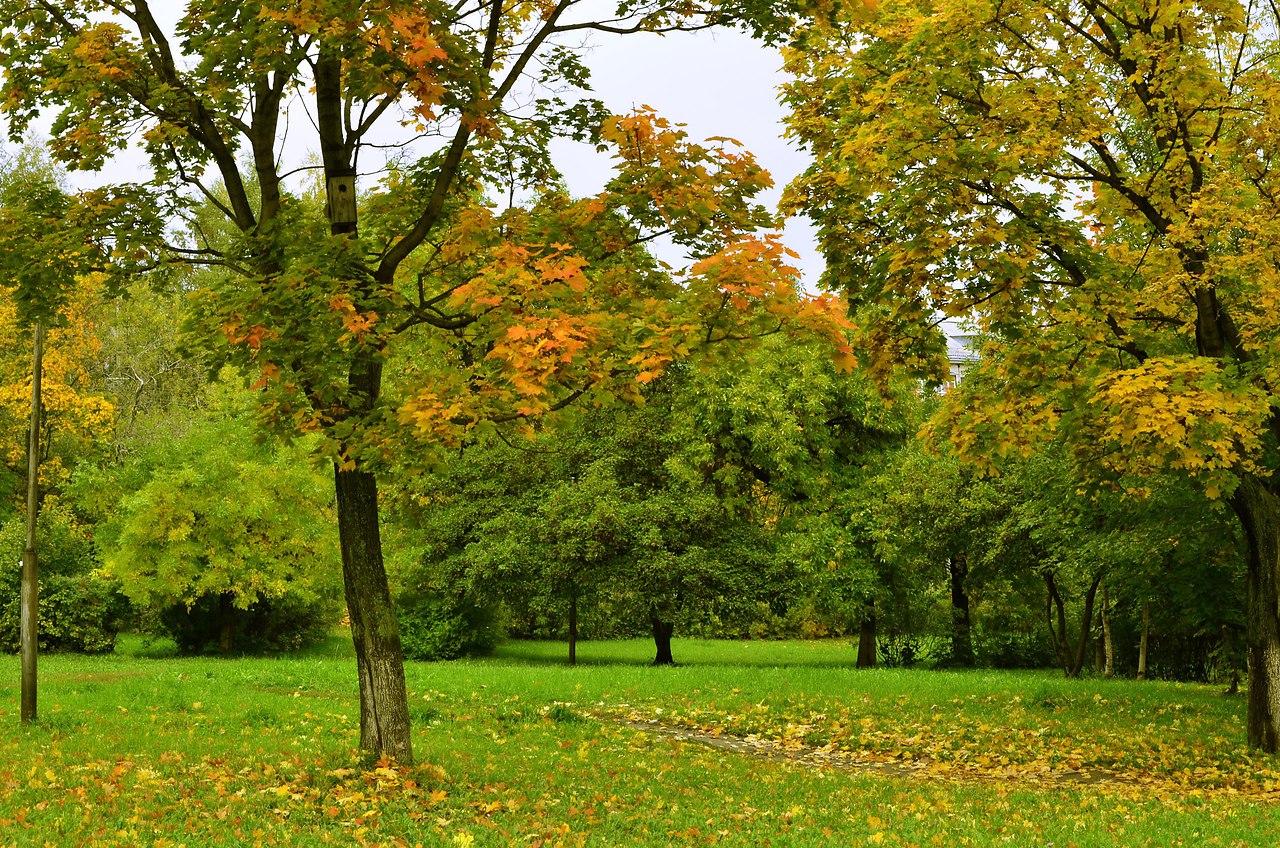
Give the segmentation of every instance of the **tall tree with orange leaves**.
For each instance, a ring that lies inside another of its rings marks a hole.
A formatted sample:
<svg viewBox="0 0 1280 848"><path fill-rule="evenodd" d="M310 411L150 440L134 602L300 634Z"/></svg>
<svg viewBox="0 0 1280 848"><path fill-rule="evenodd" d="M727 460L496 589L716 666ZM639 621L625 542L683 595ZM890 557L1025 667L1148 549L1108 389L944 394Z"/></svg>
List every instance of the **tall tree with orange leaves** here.
<svg viewBox="0 0 1280 848"><path fill-rule="evenodd" d="M171 246L170 260L212 265L223 272L202 297L203 315L219 329L225 356L260 375L264 420L286 432L318 432L334 468L345 582L361 690L361 747L405 761L412 757L400 643L378 536L377 474L390 467L421 467L429 450L464 440L479 426L533 427L546 415L579 399L632 395L668 363L708 344L807 323L843 346L829 302L800 299L778 243L753 234L768 219L750 199L768 180L751 159L726 140L699 144L648 112L611 118L597 102L565 92L584 89L587 73L574 49L591 33L643 33L743 23L760 32L778 24L778 5L747 0L625 0L609 12L584 0L441 2L437 0L275 0L234 3L192 0L170 21L173 4L4 0L5 105L16 133L44 109L54 110L54 155L75 168L98 168L117 149L141 143L150 155L157 208L185 215L191 239ZM562 135L592 141L614 152L616 176L599 195L574 202L557 191L548 144ZM691 263L674 271L651 260L644 245L664 236L683 248ZM324 202L311 201L297 170L309 164L288 145L300 135L320 163L315 169ZM529 202L492 205L483 198L498 189Z"/></svg>

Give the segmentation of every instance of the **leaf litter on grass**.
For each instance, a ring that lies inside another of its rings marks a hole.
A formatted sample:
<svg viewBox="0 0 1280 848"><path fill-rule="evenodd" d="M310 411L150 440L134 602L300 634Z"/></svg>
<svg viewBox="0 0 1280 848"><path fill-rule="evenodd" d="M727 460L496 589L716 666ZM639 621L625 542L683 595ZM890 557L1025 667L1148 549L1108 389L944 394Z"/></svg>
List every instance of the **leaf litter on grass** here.
<svg viewBox="0 0 1280 848"><path fill-rule="evenodd" d="M862 714L847 705L821 704L821 712L791 703L779 707L762 702L729 710L676 704L657 707L600 704L591 714L598 719L649 732L730 751L798 763L812 767L876 773L895 777L1024 784L1028 786L1092 786L1120 793L1180 800L1225 794L1263 802L1280 802L1280 765L1273 759L1230 744L1222 737L1209 737L1215 748L1210 751L1204 743L1164 734L1152 724L1137 728L1126 722L1080 729L1052 719L1028 724L1017 695L1009 699L1008 722L991 722L953 710L913 721L909 709L896 719L889 713ZM955 698L950 706L963 705L964 698ZM1181 704L1167 709L1181 711Z"/></svg>
<svg viewBox="0 0 1280 848"><path fill-rule="evenodd" d="M611 667L551 675L542 667L475 665L414 667L411 679L420 760L440 764L408 770L355 758L354 697L341 682L319 687L310 666L302 676L277 663L255 670L183 663L173 670L192 673L141 691L109 683L55 718L53 725L11 738L0 754L1 845L314 845L633 846L668 844L754 846L1075 844L1080 845L1273 845L1280 831L1278 808L1212 788L1165 803L1135 788L1045 783L998 775L1045 759L1054 769L1102 764L1125 775L1162 758L1164 776L1187 769L1200 786L1227 784L1275 765L1222 740L1244 733L1233 721L1239 704L1196 690L1103 688L1104 697L1037 677L862 675L723 667L620 679ZM728 743L792 753L818 749L812 763L764 763L595 719L607 714L690 727ZM941 766L994 775L908 781ZM879 766L841 773L832 760L860 757ZM335 704L298 697L305 685L333 693ZM233 668L244 689L226 685Z"/></svg>

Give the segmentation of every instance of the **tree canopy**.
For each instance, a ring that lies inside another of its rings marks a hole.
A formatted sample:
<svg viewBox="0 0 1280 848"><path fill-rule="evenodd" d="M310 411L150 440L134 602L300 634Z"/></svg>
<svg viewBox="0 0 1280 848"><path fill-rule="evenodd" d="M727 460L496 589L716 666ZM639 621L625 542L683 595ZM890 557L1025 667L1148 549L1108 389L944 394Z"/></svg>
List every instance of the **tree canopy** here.
<svg viewBox="0 0 1280 848"><path fill-rule="evenodd" d="M781 7L755 2L622 2L610 12L578 0L538 3L323 0L319 2L187 3L178 11L151 2L1 2L6 73L2 94L12 133L21 133L41 112L53 112L53 155L73 168L99 169L114 152L140 142L150 159L152 179L121 194L152 196L150 211L138 210L143 230L181 218L156 262L215 266L227 273L208 282L202 309L226 359L259 376L264 421L290 434L316 433L320 452L334 463L345 580L362 687L362 746L408 760L411 756L400 647L378 531L377 472L414 466L416 452L456 444L478 428L532 423L584 397L629 394L697 347L797 324L827 333L837 349L848 352L830 301L801 298L777 239L756 233L770 218L752 199L769 180L749 156L725 139L695 144L681 129L646 111L614 116L588 96L577 45L592 32L626 34L741 24L762 35L779 31ZM597 196L572 201L556 189L548 142L566 136L592 141L614 154L615 176ZM686 254L683 267L671 270L648 257L646 244L667 237ZM285 141L302 127L319 164L299 160ZM506 205L485 199L496 188L507 192ZM310 185L296 175L309 169L321 178Z"/></svg>
<svg viewBox="0 0 1280 848"><path fill-rule="evenodd" d="M879 4L840 3L805 32L790 56L792 129L818 156L816 164L791 189L791 203L817 218L828 263L827 283L852 297L871 366L883 371L899 360L927 372L939 364L938 317L969 317L988 335L981 362L933 426L934 433L986 468L1060 437L1069 440L1081 460L1121 487L1141 495L1145 477L1168 470L1196 479L1208 496L1229 498L1250 542L1250 741L1271 751L1280 743L1280 620L1275 467L1280 418L1273 403L1280 324L1276 308L1277 239L1275 51L1279 20L1265 3L1167 1L930 3L893 0Z"/></svg>

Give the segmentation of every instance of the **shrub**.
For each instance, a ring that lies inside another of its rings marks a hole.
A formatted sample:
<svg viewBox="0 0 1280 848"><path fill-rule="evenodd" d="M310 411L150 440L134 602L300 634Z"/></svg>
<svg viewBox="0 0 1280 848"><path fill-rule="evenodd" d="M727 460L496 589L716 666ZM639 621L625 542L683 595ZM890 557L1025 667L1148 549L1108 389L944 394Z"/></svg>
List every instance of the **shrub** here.
<svg viewBox="0 0 1280 848"><path fill-rule="evenodd" d="M41 514L37 534L37 549L40 572L38 633L40 650L106 653L113 650L118 629L128 607L115 582L101 575L96 548L74 522L68 510L54 506ZM20 645L20 570L16 565L25 549L26 535L25 519L16 518L0 526L0 557L14 565L0 570L0 587L4 600L0 610L0 649L17 652Z"/></svg>
<svg viewBox="0 0 1280 848"><path fill-rule="evenodd" d="M232 417L195 426L154 466L138 468L133 487L122 486L116 506L96 529L105 553L104 568L121 582L126 594L152 628L172 636L183 651L258 652L296 648L320 637L337 621L340 592L340 557L332 513L332 483L306 462L299 449L256 444L247 421Z"/></svg>
<svg viewBox="0 0 1280 848"><path fill-rule="evenodd" d="M925 651L923 643L919 637L899 634L886 636L880 639L879 644L880 661L885 667L894 668L911 668L924 657Z"/></svg>
<svg viewBox="0 0 1280 848"><path fill-rule="evenodd" d="M211 652L264 653L294 650L319 641L328 635L337 617L337 601L332 597L286 594L278 597L263 597L243 609L238 609L215 596L203 595L189 608L184 604L174 604L162 610L159 617L159 629L174 640L181 652L190 654Z"/></svg>
<svg viewBox="0 0 1280 848"><path fill-rule="evenodd" d="M467 598L460 599L437 594L423 593L400 597L398 608L402 645L406 659L429 661L454 659L491 653L502 635L502 629L495 607L479 603Z"/></svg>
<svg viewBox="0 0 1280 848"><path fill-rule="evenodd" d="M1034 631L1022 633L1013 632L989 634L979 639L975 637L975 652L977 664L984 667L1007 669L1028 669L1053 667L1057 662L1043 634Z"/></svg>

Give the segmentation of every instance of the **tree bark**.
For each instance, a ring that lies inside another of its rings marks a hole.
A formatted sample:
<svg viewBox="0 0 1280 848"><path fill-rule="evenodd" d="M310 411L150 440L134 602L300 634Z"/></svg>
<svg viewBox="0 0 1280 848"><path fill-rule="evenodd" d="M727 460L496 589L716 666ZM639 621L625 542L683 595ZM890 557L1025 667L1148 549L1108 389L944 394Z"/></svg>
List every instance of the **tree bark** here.
<svg viewBox="0 0 1280 848"><path fill-rule="evenodd" d="M1101 611L1099 611L1099 618L1096 637L1095 635L1093 639L1094 666L1096 674L1103 674L1106 662L1104 640L1102 632Z"/></svg>
<svg viewBox="0 0 1280 848"><path fill-rule="evenodd" d="M402 649L395 609L391 596L383 559L378 520L377 487L374 474L358 470L345 470L335 467L335 478L339 532L343 564L344 586L356 655L361 707L361 749L390 757L403 764L412 763L411 737Z"/></svg>
<svg viewBox="0 0 1280 848"><path fill-rule="evenodd" d="M1055 577L1051 571L1045 571L1043 575L1047 590L1047 600L1046 611L1049 633L1055 654L1064 673L1069 673L1071 650L1066 631L1066 619L1064 603L1057 588ZM1056 630L1054 616L1056 610Z"/></svg>
<svg viewBox="0 0 1280 848"><path fill-rule="evenodd" d="M1230 627L1224 623L1221 627L1221 651L1230 665L1229 684L1224 694L1233 696L1239 694L1239 675L1235 649Z"/></svg>
<svg viewBox="0 0 1280 848"><path fill-rule="evenodd" d="M1083 669L1093 622L1093 610L1097 591L1102 579L1101 573L1094 577L1086 594L1081 619L1079 639L1073 647L1067 635L1065 606L1052 572L1046 571L1044 575L1049 597L1048 609L1050 618L1050 635L1057 655L1067 677L1078 677ZM1055 634L1052 615L1055 609L1057 614L1057 629Z"/></svg>
<svg viewBox="0 0 1280 848"><path fill-rule="evenodd" d="M1231 504L1242 525L1247 543L1247 578L1248 590L1247 615L1248 719L1248 741L1250 746L1274 754L1280 744L1280 579L1280 499L1257 477L1245 473L1231 499Z"/></svg>
<svg viewBox="0 0 1280 848"><path fill-rule="evenodd" d="M395 608L390 593L380 538L377 484L374 474L351 460L335 463L335 484L345 592L357 660L361 708L361 748L406 764L413 762L402 648ZM347 138L343 113L342 60L332 48L322 47L315 68L316 121L325 175L331 235L354 237L358 231L355 176L351 141ZM379 351L360 345L352 354L348 374L349 398L346 415L356 420L374 410L381 392L382 364ZM364 311L364 300L371 295L371 283L365 279L357 288L357 309Z"/></svg>
<svg viewBox="0 0 1280 848"><path fill-rule="evenodd" d="M653 663L655 666L674 665L671 643L675 625L671 622L663 621L655 616L651 616L651 626L656 648L656 655Z"/></svg>
<svg viewBox="0 0 1280 848"><path fill-rule="evenodd" d="M1092 624L1093 610L1097 591L1101 581L1101 575L1097 575L1093 580L1086 594L1084 610L1082 614L1080 636L1071 670L1067 674L1071 677L1079 677L1083 668L1089 636Z"/></svg>
<svg viewBox="0 0 1280 848"><path fill-rule="evenodd" d="M877 663L877 628L873 602L867 602L859 631L858 651L856 664L856 668L874 668Z"/></svg>
<svg viewBox="0 0 1280 848"><path fill-rule="evenodd" d="M951 644L953 661L958 665L973 667L975 660L972 639L970 600L967 591L968 562L966 553L961 552L950 557L948 563L951 587L952 621Z"/></svg>
<svg viewBox="0 0 1280 848"><path fill-rule="evenodd" d="M1137 680L1142 681L1146 680L1147 670L1148 648L1150 618L1149 601L1144 601L1143 605L1142 626L1139 649L1139 653L1137 673Z"/></svg>

